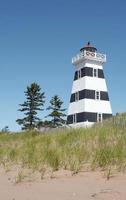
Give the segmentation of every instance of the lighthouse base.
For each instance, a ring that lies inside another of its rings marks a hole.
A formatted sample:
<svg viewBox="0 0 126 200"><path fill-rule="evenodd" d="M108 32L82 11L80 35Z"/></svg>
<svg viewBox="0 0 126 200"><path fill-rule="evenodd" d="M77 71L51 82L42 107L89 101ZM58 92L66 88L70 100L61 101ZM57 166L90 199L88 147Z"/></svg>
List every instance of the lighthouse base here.
<svg viewBox="0 0 126 200"><path fill-rule="evenodd" d="M89 128L96 122L90 122L86 121L84 122L77 123L71 124L69 124L69 127L74 128Z"/></svg>

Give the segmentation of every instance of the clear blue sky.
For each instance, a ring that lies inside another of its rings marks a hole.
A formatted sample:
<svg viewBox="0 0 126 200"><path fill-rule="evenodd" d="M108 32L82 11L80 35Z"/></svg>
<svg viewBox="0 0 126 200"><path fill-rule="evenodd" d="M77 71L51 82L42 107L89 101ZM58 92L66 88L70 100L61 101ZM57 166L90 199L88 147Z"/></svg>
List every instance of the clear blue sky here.
<svg viewBox="0 0 126 200"><path fill-rule="evenodd" d="M0 2L0 97L0 128L3 128L7 124L11 130L19 130L20 128L15 121L20 116L18 103L23 103L25 99L24 95L24 91L28 85L35 81L39 84L46 95L46 107L50 99L54 94L58 94L64 102L64 107L68 107L74 72L74 68L71 63L71 58L78 53L80 48L84 46L90 40L99 52L107 53L107 62L104 67L107 84L112 107L113 113L126 111L126 63L125 59L126 47L126 0L98 0L96 1L76 0L2 0ZM43 112L40 116L42 118L47 113Z"/></svg>

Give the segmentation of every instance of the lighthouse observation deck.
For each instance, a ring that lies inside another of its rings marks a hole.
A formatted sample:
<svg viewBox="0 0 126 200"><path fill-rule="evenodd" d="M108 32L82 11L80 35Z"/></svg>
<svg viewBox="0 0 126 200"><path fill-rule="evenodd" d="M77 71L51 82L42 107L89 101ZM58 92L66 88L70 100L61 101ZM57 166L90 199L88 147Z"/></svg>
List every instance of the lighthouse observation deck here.
<svg viewBox="0 0 126 200"><path fill-rule="evenodd" d="M99 53L95 52L88 51L84 50L85 51L81 51L79 55L78 53L75 57L72 58L72 64L74 64L75 65L80 63L85 60L90 60L94 61L99 62L102 64L106 62L106 55L104 54Z"/></svg>

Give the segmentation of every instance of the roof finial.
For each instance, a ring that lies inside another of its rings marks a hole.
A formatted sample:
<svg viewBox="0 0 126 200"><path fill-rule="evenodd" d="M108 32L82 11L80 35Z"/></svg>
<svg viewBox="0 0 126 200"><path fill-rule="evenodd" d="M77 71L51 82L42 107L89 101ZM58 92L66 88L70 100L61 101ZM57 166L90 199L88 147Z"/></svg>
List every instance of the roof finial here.
<svg viewBox="0 0 126 200"><path fill-rule="evenodd" d="M90 42L89 40L87 45L90 46Z"/></svg>

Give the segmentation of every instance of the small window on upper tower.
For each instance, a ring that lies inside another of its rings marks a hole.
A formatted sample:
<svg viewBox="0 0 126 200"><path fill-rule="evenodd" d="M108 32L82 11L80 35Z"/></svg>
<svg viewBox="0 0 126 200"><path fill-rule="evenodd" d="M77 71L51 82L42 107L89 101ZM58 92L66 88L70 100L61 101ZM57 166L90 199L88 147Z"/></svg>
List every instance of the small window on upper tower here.
<svg viewBox="0 0 126 200"><path fill-rule="evenodd" d="M81 77L81 70L78 70L78 79L82 78Z"/></svg>
<svg viewBox="0 0 126 200"><path fill-rule="evenodd" d="M79 92L76 92L75 95L75 101L78 101L79 99Z"/></svg>
<svg viewBox="0 0 126 200"><path fill-rule="evenodd" d="M95 91L95 98L96 100L100 100L100 91Z"/></svg>
<svg viewBox="0 0 126 200"><path fill-rule="evenodd" d="M94 68L93 69L93 77L98 77L98 69Z"/></svg>

